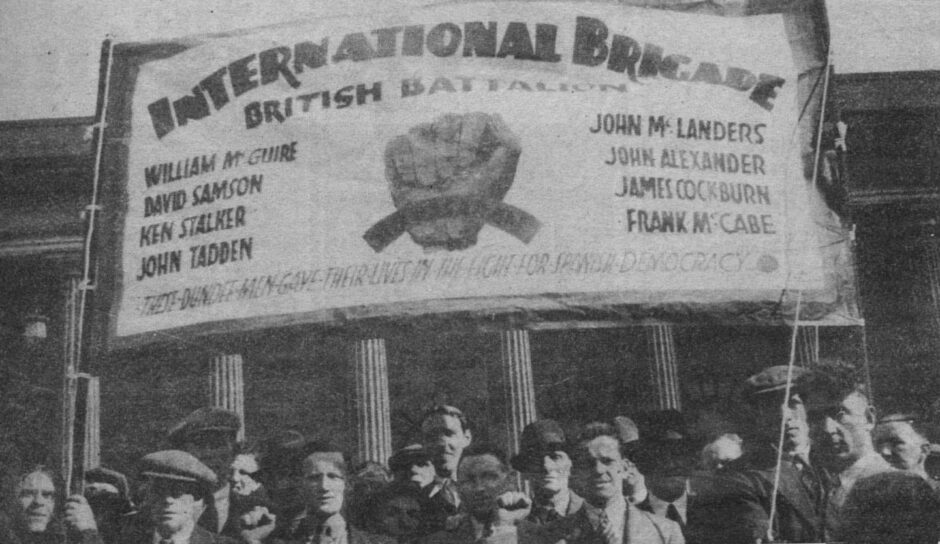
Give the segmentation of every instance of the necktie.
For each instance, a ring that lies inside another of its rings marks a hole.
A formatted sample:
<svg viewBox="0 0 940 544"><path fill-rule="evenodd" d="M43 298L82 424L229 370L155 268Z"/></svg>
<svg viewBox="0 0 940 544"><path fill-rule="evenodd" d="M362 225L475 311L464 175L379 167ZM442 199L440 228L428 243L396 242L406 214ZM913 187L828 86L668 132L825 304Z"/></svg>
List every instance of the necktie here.
<svg viewBox="0 0 940 544"><path fill-rule="evenodd" d="M677 508L673 503L669 503L666 510L666 518L671 520L675 522L680 525L680 527L684 526L684 523L680 514Z"/></svg>
<svg viewBox="0 0 940 544"><path fill-rule="evenodd" d="M620 540L617 537L613 524L605 511L601 511L599 518L599 528L604 540L605 544L621 544Z"/></svg>

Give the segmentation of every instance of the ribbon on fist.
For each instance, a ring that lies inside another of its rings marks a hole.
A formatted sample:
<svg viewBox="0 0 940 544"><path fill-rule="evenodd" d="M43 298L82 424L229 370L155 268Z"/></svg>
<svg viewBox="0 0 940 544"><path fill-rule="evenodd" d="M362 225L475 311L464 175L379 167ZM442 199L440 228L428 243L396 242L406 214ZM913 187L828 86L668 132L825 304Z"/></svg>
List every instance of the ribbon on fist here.
<svg viewBox="0 0 940 544"><path fill-rule="evenodd" d="M432 122L415 125L406 134L395 137L387 144L385 152L385 172L396 211L371 227L363 237L376 252L380 252L407 230L416 243L427 249L458 250L473 246L484 223L497 227L528 244L541 226L538 220L528 213L502 201L512 184L521 152L519 141L498 115L476 112L465 114L444 114Z"/></svg>

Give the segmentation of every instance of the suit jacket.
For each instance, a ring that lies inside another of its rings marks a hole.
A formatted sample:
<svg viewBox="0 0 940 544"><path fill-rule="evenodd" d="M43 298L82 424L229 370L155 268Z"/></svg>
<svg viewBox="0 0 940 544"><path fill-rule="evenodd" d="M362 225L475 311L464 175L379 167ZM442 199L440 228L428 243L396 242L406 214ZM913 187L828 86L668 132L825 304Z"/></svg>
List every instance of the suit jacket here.
<svg viewBox="0 0 940 544"><path fill-rule="evenodd" d="M685 540L678 524L672 521L641 510L628 502L625 515L624 544L685 544ZM601 509L586 504L576 515L561 520L547 529L554 531L554 536L559 544L606 544L600 526Z"/></svg>
<svg viewBox="0 0 940 544"><path fill-rule="evenodd" d="M567 517L572 516L579 512L584 506L586 504L584 499L572 491L569 490L570 496L570 500L565 512L562 517ZM528 521L537 525L547 525L539 516L534 506L532 512L527 518Z"/></svg>
<svg viewBox="0 0 940 544"><path fill-rule="evenodd" d="M304 544L315 529L313 522L310 517L298 517L293 525L285 530L285 536L279 538L275 534L270 540L272 544ZM346 528L348 544L394 544L395 540L390 537L365 532L347 524Z"/></svg>
<svg viewBox="0 0 940 544"><path fill-rule="evenodd" d="M130 523L123 534L119 542L107 544L152 544L153 540L153 528L151 524L146 521L142 514L138 514ZM194 528L189 540L188 544L238 544L237 540L212 533L201 527L197 524Z"/></svg>
<svg viewBox="0 0 940 544"><path fill-rule="evenodd" d="M555 540L551 539L534 524L525 520L518 522L515 533L498 533L488 537L476 539L471 518L466 514L461 514L456 518L452 518L453 526L446 530L435 532L421 540L421 544L552 544Z"/></svg>
<svg viewBox="0 0 940 544"><path fill-rule="evenodd" d="M774 467L757 470L728 471L716 474L708 491L698 495L695 510L689 509L688 525L695 537L694 544L723 544L752 543L758 538L765 539L771 520L769 519L774 482ZM818 542L824 540L824 525L826 477L807 466L802 473L792 461L783 460L781 466L775 518L773 522L775 540L794 542Z"/></svg>

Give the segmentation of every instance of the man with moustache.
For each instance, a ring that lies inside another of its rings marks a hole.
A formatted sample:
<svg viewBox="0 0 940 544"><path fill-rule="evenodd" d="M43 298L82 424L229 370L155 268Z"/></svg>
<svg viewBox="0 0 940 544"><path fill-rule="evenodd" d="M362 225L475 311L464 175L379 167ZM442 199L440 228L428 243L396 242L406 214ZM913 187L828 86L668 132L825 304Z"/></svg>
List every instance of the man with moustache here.
<svg viewBox="0 0 940 544"><path fill-rule="evenodd" d="M388 537L367 533L349 525L343 515L343 507L346 499L348 471L345 454L337 447L325 442L312 442L304 445L299 463L303 481L301 494L305 505L304 511L286 528L282 537L273 540L277 543L318 544L390 544L394 541Z"/></svg>
<svg viewBox="0 0 940 544"><path fill-rule="evenodd" d="M425 446L431 453L436 473L435 481L428 489L431 507L429 517L433 528L444 529L447 518L456 514L460 505L460 498L454 478L463 452L472 442L472 432L470 422L461 410L452 406L438 405L433 407L425 413L421 427Z"/></svg>
<svg viewBox="0 0 940 544"><path fill-rule="evenodd" d="M940 483L928 475L925 465L927 458L930 453L930 442L927 438L927 433L913 415L908 414L894 413L880 419L873 432L873 441L876 449L888 463L895 468L913 473L921 477L936 490Z"/></svg>
<svg viewBox="0 0 940 544"><path fill-rule="evenodd" d="M624 480L632 466L623 455L623 448L617 429L605 423L590 423L582 432L575 449L574 472L587 501L592 506L583 508L575 515L561 520L552 525L552 529L561 534L564 540L570 544L683 544L685 540L679 526L674 522L642 510L629 502L623 495Z"/></svg>
<svg viewBox="0 0 940 544"><path fill-rule="evenodd" d="M134 518L119 541L122 544L235 544L236 540L215 534L198 525L197 521L205 509L207 500L211 500L213 490L218 483L214 472L192 455L178 450L164 450L147 455L141 461L141 476L146 479L140 513Z"/></svg>
<svg viewBox="0 0 940 544"><path fill-rule="evenodd" d="M532 422L524 428L520 442L519 453L511 458L511 464L531 486L534 503L531 513L527 519L538 525L545 525L576 513L584 507L585 500L568 488L573 464L568 453L568 447L565 435L559 424L553 420L545 419Z"/></svg>
<svg viewBox="0 0 940 544"><path fill-rule="evenodd" d="M804 390L807 397L806 406L813 443L827 464L833 479L825 510L825 535L829 541L839 535L841 524L841 510L850 491L858 480L895 469L875 450L871 434L875 420L874 409L871 405L866 388L856 377L854 368L839 363L827 363L816 366L808 377Z"/></svg>

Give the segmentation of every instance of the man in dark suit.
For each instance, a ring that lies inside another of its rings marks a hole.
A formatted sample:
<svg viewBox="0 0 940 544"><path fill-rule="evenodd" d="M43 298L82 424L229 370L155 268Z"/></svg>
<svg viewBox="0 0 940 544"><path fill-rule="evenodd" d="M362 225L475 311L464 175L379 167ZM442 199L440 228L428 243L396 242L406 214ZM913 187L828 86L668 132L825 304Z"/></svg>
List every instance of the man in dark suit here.
<svg viewBox="0 0 940 544"><path fill-rule="evenodd" d="M439 405L433 407L425 413L421 428L425 446L431 453L431 458L436 471L435 481L427 487L431 508L429 518L436 529L444 529L447 518L456 514L460 506L460 498L455 481L456 473L463 451L472 443L472 434L471 423L461 410L453 406Z"/></svg>
<svg viewBox="0 0 940 544"><path fill-rule="evenodd" d="M237 445L237 434L241 426L240 418L235 412L215 407L203 407L191 413L168 431L167 440L170 447L190 453L211 469L217 475L217 483L213 495L206 508L206 512L199 521L200 525L214 533L221 533L228 522L231 498L230 467L235 457Z"/></svg>
<svg viewBox="0 0 940 544"><path fill-rule="evenodd" d="M542 538L538 527L524 520L530 511L531 502L524 494L514 491L514 474L506 464L504 456L498 449L483 445L468 448L462 458L457 471L458 486L462 501L462 512L448 520L448 528L433 533L423 540L423 544L547 544L556 540L549 541Z"/></svg>
<svg viewBox="0 0 940 544"><path fill-rule="evenodd" d="M519 453L511 458L511 464L531 486L534 502L533 508L528 520L539 525L545 525L567 516L575 515L584 506L585 500L568 488L572 464L565 435L559 424L553 420L545 419L531 423L525 427L521 436Z"/></svg>
<svg viewBox="0 0 940 544"><path fill-rule="evenodd" d="M639 509L623 496L623 482L632 466L623 454L623 446L616 428L605 423L592 423L585 428L578 440L574 460L574 473L591 507L582 508L576 515L556 522L552 527L565 541L574 544L685 544L680 527L675 522Z"/></svg>
<svg viewBox="0 0 940 544"><path fill-rule="evenodd" d="M235 544L235 540L214 534L196 524L205 509L207 499L211 499L212 491L218 483L215 473L193 456L185 452L177 450L165 450L146 455L141 462L141 477L146 478L141 512L133 518L119 541L123 544Z"/></svg>
<svg viewBox="0 0 940 544"><path fill-rule="evenodd" d="M300 460L300 467L303 481L301 494L305 504L305 510L285 529L283 537L273 541L282 542L312 544L377 544L394 543L393 539L364 532L348 524L342 513L347 491L347 461L344 453L337 447L325 442L310 442L304 446Z"/></svg>
<svg viewBox="0 0 940 544"><path fill-rule="evenodd" d="M701 542L719 544L752 544L757 541L817 542L824 540L823 523L826 504L827 474L812 460L808 420L801 385L807 371L799 367L793 367L791 386L787 397L788 367L782 365L767 368L745 381L747 400L754 410L755 422L753 433L745 438L745 445L751 447L748 455L749 469L721 471L714 476L709 494L698 497L697 514L689 520ZM779 476L775 510L771 519L778 441L782 424L784 433L784 444Z"/></svg>

